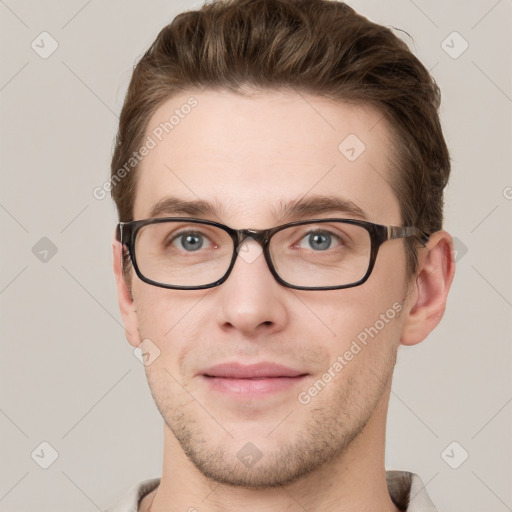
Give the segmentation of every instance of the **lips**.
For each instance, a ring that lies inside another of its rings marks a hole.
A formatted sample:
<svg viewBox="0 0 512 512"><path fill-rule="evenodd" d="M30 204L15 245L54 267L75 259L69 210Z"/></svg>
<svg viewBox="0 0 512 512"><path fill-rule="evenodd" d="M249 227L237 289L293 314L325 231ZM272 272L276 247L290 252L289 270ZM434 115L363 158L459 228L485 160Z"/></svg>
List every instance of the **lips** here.
<svg viewBox="0 0 512 512"><path fill-rule="evenodd" d="M269 362L264 362L258 364L244 365L237 363L223 363L198 372L198 376L203 380L210 390L238 400L246 400L261 399L265 396L272 395L290 390L304 380L308 374L302 371L285 366Z"/></svg>
<svg viewBox="0 0 512 512"><path fill-rule="evenodd" d="M199 373L207 377L214 377L230 379L252 379L285 378L299 377L307 373L297 370L288 367L269 362L249 365L244 365L237 363L227 363L216 365Z"/></svg>

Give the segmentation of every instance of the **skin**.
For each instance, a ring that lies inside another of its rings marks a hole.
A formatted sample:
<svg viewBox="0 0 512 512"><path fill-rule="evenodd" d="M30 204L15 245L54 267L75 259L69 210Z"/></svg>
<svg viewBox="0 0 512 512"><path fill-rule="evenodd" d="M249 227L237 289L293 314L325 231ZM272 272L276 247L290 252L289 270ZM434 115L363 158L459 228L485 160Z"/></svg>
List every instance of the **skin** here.
<svg viewBox="0 0 512 512"><path fill-rule="evenodd" d="M161 485L141 503L141 510L154 512L191 510L210 511L396 511L387 491L384 463L385 425L393 370L398 346L420 343L441 319L454 272L451 235L440 230L420 252L418 273L408 277L403 240L391 240L381 246L371 278L363 285L345 290L307 291L288 289L275 281L261 255L250 263L239 257L229 278L223 285L205 290L168 290L143 283L133 272L125 280L121 270L120 243L113 241L114 265L120 306L129 343L136 348L147 337L160 349L160 356L145 368L152 394L164 420L164 457ZM400 205L390 186L392 146L386 122L375 108L335 102L309 95L281 91L253 92L244 96L225 91L208 90L179 94L160 106L148 124L148 133L194 95L199 105L141 161L133 218L149 218L152 207L167 195L218 202L221 207L216 216L204 216L235 228L267 228L299 218L276 219L271 211L277 204L306 197L334 195L348 199L361 208L370 222L401 226ZM282 364L309 374L300 385L259 399L236 399L213 390L196 374L200 370L229 360L247 364L268 361ZM302 405L296 397L319 379L365 328L371 326L396 302L403 308L308 404ZM367 148L353 163L337 149L348 134L356 134ZM261 452L261 459L249 468L242 464L236 453L249 442ZM322 218L354 216L334 211L313 216ZM247 248L257 250L255 241Z"/></svg>

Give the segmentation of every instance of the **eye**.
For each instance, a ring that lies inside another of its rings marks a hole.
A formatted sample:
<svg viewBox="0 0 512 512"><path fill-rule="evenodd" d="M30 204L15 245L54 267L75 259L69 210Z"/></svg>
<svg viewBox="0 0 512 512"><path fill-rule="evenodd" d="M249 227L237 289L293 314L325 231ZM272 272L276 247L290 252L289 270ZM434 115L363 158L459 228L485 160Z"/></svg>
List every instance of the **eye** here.
<svg viewBox="0 0 512 512"><path fill-rule="evenodd" d="M303 237L299 243L299 247L303 248L316 250L323 251L331 248L336 242L341 244L341 239L336 235L327 231L320 231L316 230L308 233Z"/></svg>
<svg viewBox="0 0 512 512"><path fill-rule="evenodd" d="M187 232L182 232L177 235L172 239L171 244L179 249L183 249L188 252L196 251L204 247L202 246L209 242L209 238L199 232L185 231Z"/></svg>

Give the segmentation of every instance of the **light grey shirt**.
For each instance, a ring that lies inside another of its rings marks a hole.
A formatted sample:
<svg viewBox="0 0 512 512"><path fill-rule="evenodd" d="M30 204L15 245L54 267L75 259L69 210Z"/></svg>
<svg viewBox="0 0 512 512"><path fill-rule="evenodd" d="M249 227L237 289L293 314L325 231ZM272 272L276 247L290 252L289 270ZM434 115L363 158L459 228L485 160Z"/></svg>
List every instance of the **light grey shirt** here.
<svg viewBox="0 0 512 512"><path fill-rule="evenodd" d="M396 506L403 512L438 512L430 499L422 482L419 476L413 473L401 471L387 471L386 475L389 493ZM142 481L132 486L124 496L114 505L104 512L138 512L141 500L158 486L160 482L159 477Z"/></svg>

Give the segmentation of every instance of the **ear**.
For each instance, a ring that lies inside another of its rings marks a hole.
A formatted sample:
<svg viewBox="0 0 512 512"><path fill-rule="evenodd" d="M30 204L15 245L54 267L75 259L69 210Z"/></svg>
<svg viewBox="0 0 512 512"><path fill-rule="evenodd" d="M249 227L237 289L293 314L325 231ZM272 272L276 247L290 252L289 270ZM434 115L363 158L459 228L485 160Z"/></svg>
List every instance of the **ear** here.
<svg viewBox="0 0 512 512"><path fill-rule="evenodd" d="M141 342L138 327L138 321L135 304L129 286L129 276L125 276L123 272L122 257L122 245L114 236L113 245L113 268L116 281L119 307L122 315L125 328L125 334L128 341L132 346L137 347Z"/></svg>
<svg viewBox="0 0 512 512"><path fill-rule="evenodd" d="M444 314L448 293L454 276L455 268L453 253L453 239L446 231L439 231L430 236L426 249L420 249L419 258L419 266L416 278L408 292L408 311L406 316L400 341L402 345L414 345L421 342L439 323Z"/></svg>

